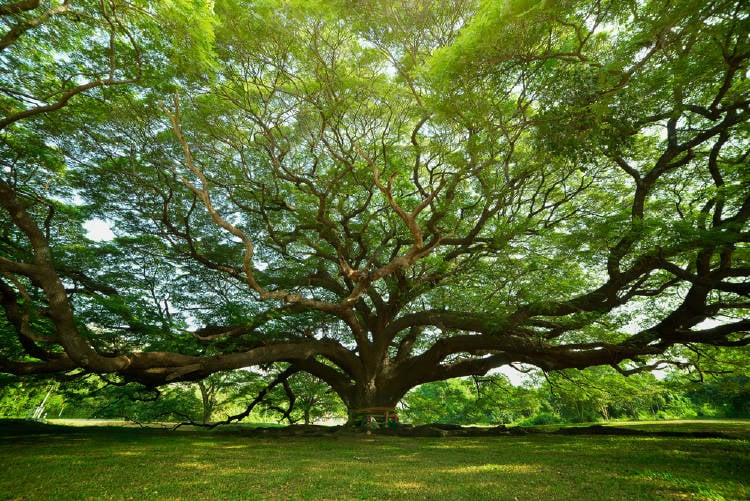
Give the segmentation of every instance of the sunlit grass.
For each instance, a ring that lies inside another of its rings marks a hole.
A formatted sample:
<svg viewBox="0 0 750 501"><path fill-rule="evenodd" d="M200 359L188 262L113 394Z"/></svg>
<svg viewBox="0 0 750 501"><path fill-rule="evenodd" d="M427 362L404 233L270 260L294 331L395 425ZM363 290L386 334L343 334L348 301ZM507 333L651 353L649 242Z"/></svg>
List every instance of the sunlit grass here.
<svg viewBox="0 0 750 501"><path fill-rule="evenodd" d="M735 439L652 437L528 435L524 436L461 438L414 438L341 434L322 437L266 438L234 432L176 432L132 429L82 429L33 435L0 431L0 499L60 499L68 500L129 499L183 500L196 499L592 499L750 499L750 441ZM721 432L721 423L714 423L708 427Z"/></svg>

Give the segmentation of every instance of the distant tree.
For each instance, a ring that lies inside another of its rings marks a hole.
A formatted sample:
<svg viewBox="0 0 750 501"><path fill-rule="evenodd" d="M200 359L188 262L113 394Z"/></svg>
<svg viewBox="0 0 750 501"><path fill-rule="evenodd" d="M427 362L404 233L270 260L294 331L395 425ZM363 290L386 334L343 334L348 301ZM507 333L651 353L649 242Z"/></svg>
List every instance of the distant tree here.
<svg viewBox="0 0 750 501"><path fill-rule="evenodd" d="M660 410L664 410L670 399L671 390L653 375L647 372L625 377L610 368L602 367L594 367L579 371L566 370L547 374L548 397L552 408L566 421L583 422L621 418L637 419L642 418L655 418Z"/></svg>
<svg viewBox="0 0 750 501"><path fill-rule="evenodd" d="M306 424L312 424L317 421L327 418L337 418L346 417L347 413L342 401L329 385L308 373L298 372L287 379L286 383L278 386L263 403L262 408L268 411L273 411L277 417L290 423L302 422Z"/></svg>
<svg viewBox="0 0 750 501"><path fill-rule="evenodd" d="M410 391L401 402L403 408L402 412L404 419L417 423L487 424L497 424L512 423L531 416L539 412L544 404L544 395L537 389L527 385L513 386L506 376L494 375L475 379L471 378L454 379L424 384Z"/></svg>
<svg viewBox="0 0 750 501"><path fill-rule="evenodd" d="M470 408L473 400L469 383L461 379L450 379L421 385L408 393L401 402L404 407L403 418L409 421L417 423L438 423L471 424L473 420L471 416Z"/></svg>
<svg viewBox="0 0 750 501"><path fill-rule="evenodd" d="M514 385L505 375L494 375L478 378L472 378L477 399L474 404L474 412L478 418L474 423L495 424L510 424L532 416L546 409L546 394L530 380Z"/></svg>
<svg viewBox="0 0 750 501"><path fill-rule="evenodd" d="M45 379L37 380L31 379L19 382L0 378L0 418L31 418L35 410L44 400L50 390L53 390L45 403L45 414L49 417L56 417L63 410L64 402L60 394L56 391L57 385Z"/></svg>
<svg viewBox="0 0 750 501"><path fill-rule="evenodd" d="M301 372L293 376L290 384L296 397L295 405L301 415L302 421L306 424L311 424L315 421L327 418L335 418L346 417L346 409L337 394L332 391L329 385L308 373Z"/></svg>
<svg viewBox="0 0 750 501"><path fill-rule="evenodd" d="M750 418L750 376L726 374L707 377L703 380L699 380L673 377L668 380L674 393L680 395L689 402L696 417Z"/></svg>

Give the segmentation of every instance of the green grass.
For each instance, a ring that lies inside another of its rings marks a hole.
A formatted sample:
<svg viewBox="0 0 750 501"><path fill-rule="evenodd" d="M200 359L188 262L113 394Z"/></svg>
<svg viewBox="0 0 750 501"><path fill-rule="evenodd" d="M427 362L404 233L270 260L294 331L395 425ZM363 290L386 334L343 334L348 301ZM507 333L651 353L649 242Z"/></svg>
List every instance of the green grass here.
<svg viewBox="0 0 750 501"><path fill-rule="evenodd" d="M660 437L530 435L468 438L410 438L357 434L333 434L329 436L272 438L253 436L241 430L205 432L128 428L21 427L0 421L0 499L135 499L139 500L242 499L514 499L592 499L750 499L750 422L670 424L670 430L731 431L737 439L707 439Z"/></svg>

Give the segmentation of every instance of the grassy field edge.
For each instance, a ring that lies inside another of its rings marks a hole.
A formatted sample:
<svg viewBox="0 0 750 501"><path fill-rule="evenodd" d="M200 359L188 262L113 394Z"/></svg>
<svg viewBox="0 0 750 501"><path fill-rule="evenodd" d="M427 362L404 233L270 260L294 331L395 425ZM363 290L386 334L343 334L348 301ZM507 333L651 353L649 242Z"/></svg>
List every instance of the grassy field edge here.
<svg viewBox="0 0 750 501"><path fill-rule="evenodd" d="M684 423L611 423L645 429L715 430L734 434L734 439L652 436L569 435L538 433L492 437L427 437L417 438L347 433L322 436L256 436L239 427L217 431L187 430L172 432L162 428L42 425L0 422L0 499L17 500L56 499L64 500L125 499L189 500L194 499L453 499L701 499L714 500L750 498L750 423L743 421L704 421Z"/></svg>

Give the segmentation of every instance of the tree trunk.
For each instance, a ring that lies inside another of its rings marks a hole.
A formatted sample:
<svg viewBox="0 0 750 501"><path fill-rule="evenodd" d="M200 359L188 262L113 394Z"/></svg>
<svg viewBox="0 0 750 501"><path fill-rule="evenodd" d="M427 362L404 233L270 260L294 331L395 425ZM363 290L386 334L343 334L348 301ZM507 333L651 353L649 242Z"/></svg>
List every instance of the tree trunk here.
<svg viewBox="0 0 750 501"><path fill-rule="evenodd" d="M207 424L210 420L211 415L213 410L213 405L209 391L204 381L199 381L198 386L200 390L202 401L202 423Z"/></svg>
<svg viewBox="0 0 750 501"><path fill-rule="evenodd" d="M348 417L347 426L363 426L362 420L369 416L378 420L380 426L388 425L388 421L397 422L396 406L408 389L404 390L402 385L394 381L378 378L377 382L358 383L347 399L343 398L348 410Z"/></svg>

